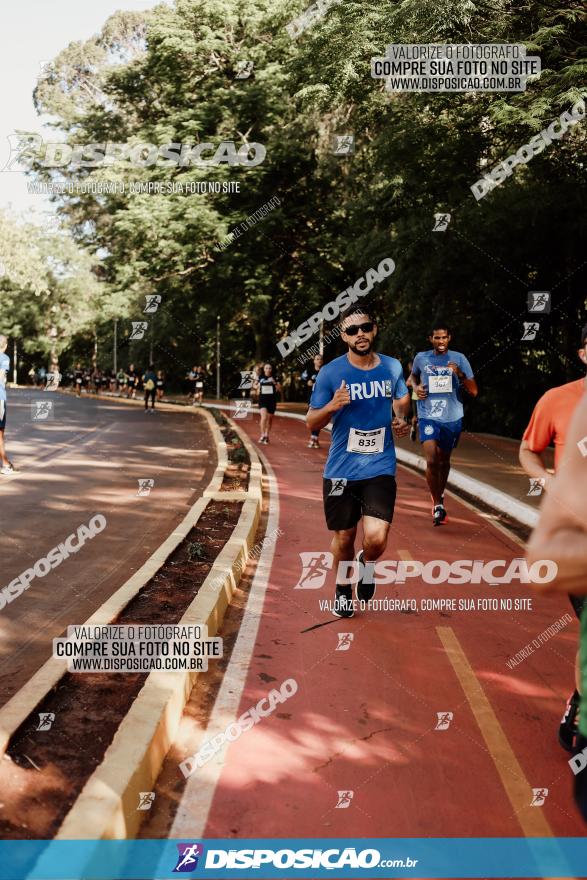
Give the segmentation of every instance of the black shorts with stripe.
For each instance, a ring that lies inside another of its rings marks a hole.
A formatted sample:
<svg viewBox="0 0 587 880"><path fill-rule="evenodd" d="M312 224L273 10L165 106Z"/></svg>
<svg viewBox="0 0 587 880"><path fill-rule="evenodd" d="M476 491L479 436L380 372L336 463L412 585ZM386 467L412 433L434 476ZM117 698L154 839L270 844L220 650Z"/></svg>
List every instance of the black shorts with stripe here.
<svg viewBox="0 0 587 880"><path fill-rule="evenodd" d="M363 516L371 516L392 523L396 494L396 481L393 475L382 475L363 480L323 479L323 502L328 530L339 531L353 528Z"/></svg>

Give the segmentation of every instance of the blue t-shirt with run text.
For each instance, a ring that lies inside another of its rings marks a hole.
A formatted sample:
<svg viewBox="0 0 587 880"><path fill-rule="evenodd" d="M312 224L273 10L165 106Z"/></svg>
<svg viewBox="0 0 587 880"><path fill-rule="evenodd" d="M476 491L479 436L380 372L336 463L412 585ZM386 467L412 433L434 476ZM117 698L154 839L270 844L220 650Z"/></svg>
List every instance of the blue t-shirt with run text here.
<svg viewBox="0 0 587 880"><path fill-rule="evenodd" d="M467 358L461 353L449 350L442 354L435 354L433 350L417 353L413 361L412 372L416 377L428 390L428 397L417 401L418 418L428 420L447 422L457 421L463 417L463 409L461 392L457 376L448 367L449 362L456 363L467 379L473 378L474 374Z"/></svg>
<svg viewBox="0 0 587 880"><path fill-rule="evenodd" d="M10 360L6 353L0 353L0 370L4 370L6 374L3 379L3 381L0 381L0 401L6 401L6 392L5 383L8 378L8 374L10 367Z"/></svg>
<svg viewBox="0 0 587 880"><path fill-rule="evenodd" d="M323 366L317 376L310 400L310 408L319 409L329 403L344 379L349 391L351 402L332 415L332 439L324 473L326 479L362 480L382 475L396 475L396 457L391 426L393 416L392 401L408 394L400 362L394 358L379 354L380 363L372 369L365 370L354 367L344 355Z"/></svg>

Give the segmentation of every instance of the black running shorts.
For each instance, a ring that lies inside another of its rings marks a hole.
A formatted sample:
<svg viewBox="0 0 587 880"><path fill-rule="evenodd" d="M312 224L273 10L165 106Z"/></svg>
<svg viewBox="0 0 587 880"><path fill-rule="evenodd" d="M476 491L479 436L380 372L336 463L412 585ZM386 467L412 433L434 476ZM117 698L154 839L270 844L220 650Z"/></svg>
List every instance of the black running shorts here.
<svg viewBox="0 0 587 880"><path fill-rule="evenodd" d="M277 402L276 398L270 395L268 395L264 398L261 396L259 400L259 409L265 408L269 414L275 414Z"/></svg>
<svg viewBox="0 0 587 880"><path fill-rule="evenodd" d="M396 494L396 481L393 475L381 475L369 479L350 481L342 479L323 479L323 495L325 515L328 529L334 531L350 529L356 525L362 516L371 516L392 523Z"/></svg>
<svg viewBox="0 0 587 880"><path fill-rule="evenodd" d="M0 401L0 430L4 430L6 426L7 408L6 401Z"/></svg>

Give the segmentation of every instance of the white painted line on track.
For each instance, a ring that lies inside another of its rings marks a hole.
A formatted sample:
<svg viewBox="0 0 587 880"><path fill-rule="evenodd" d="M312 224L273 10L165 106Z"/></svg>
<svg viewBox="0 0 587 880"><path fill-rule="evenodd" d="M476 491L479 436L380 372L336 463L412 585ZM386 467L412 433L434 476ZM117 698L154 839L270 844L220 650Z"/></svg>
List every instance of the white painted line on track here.
<svg viewBox="0 0 587 880"><path fill-rule="evenodd" d="M262 548L233 651L205 732L202 738L202 743L223 732L227 726L236 720L248 670L255 647L275 550L275 542ZM221 749L201 768L197 768L188 779L172 826L167 836L171 839L202 839L218 782L224 767L225 756L229 744L225 741ZM269 485L269 507L266 534L273 534L279 526L279 502L277 482L273 469L263 454L257 450L265 468Z"/></svg>

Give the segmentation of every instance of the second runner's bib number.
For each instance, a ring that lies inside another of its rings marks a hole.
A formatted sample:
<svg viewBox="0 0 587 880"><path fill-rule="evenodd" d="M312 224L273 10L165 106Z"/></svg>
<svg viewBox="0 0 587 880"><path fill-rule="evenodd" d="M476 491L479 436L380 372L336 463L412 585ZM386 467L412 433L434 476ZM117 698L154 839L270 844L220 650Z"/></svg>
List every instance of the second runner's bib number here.
<svg viewBox="0 0 587 880"><path fill-rule="evenodd" d="M369 431L361 431L357 429L351 428L349 434L347 445L347 452L366 454L371 454L382 453L384 448L385 427Z"/></svg>
<svg viewBox="0 0 587 880"><path fill-rule="evenodd" d="M429 386L429 394L440 393L451 393L453 389L452 384L452 370L445 373L437 373L429 376L428 382Z"/></svg>

